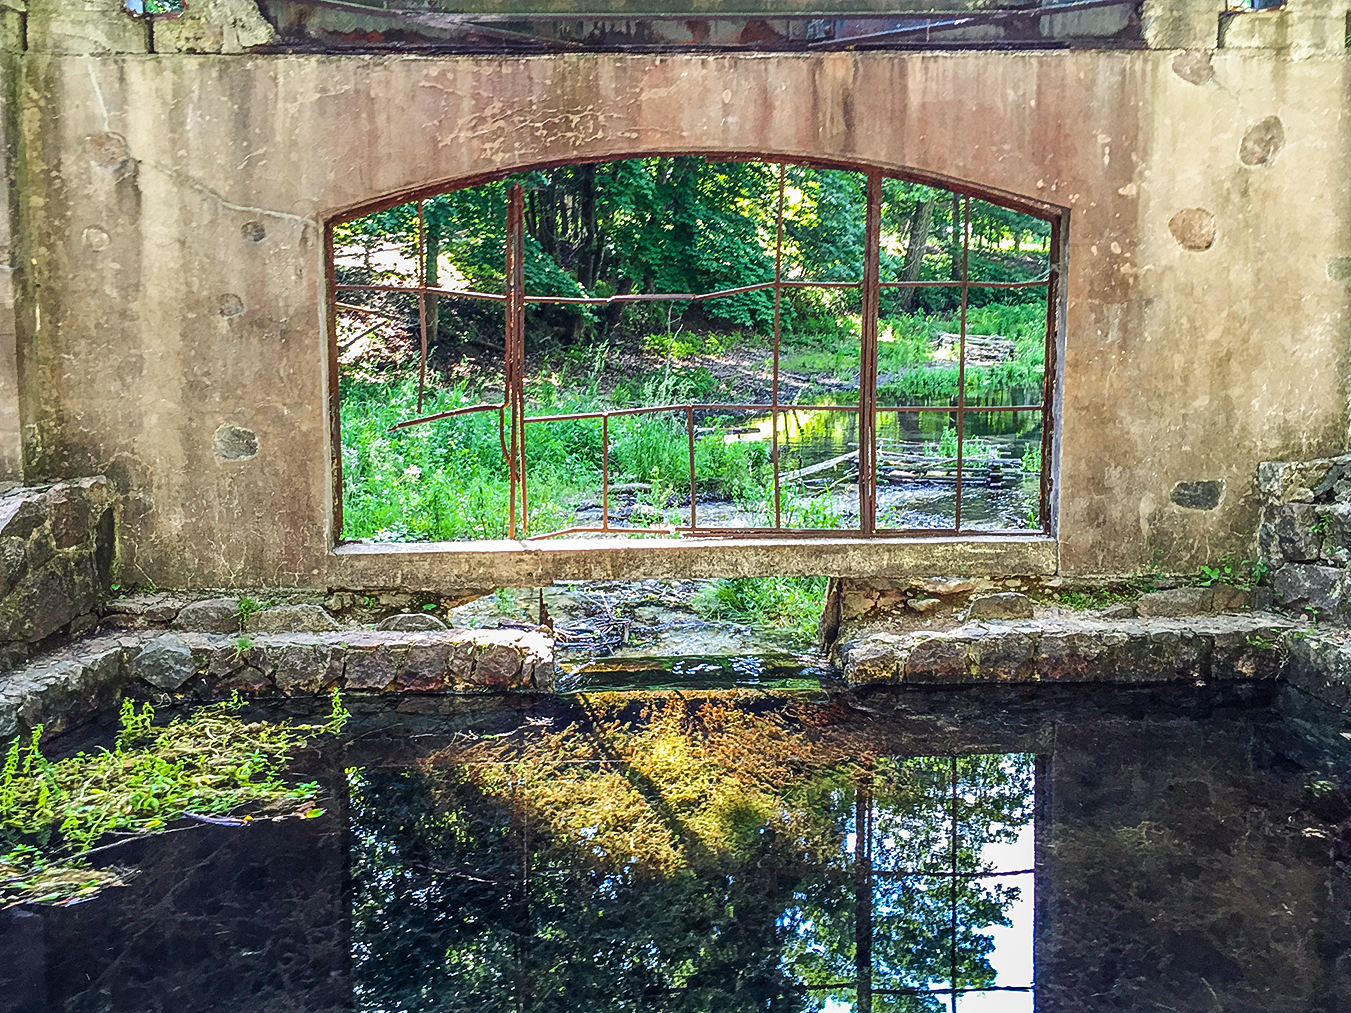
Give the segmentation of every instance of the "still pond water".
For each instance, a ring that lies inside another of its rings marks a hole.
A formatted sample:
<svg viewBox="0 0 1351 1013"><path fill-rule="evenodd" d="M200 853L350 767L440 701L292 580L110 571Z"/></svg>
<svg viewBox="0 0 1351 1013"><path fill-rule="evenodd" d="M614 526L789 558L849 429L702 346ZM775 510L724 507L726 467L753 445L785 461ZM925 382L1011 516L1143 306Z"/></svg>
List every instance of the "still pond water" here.
<svg viewBox="0 0 1351 1013"><path fill-rule="evenodd" d="M1342 1010L1351 1008L1351 807L1340 787L1351 753L1337 725L1270 687L1091 689L888 693L697 691L506 699L430 698L419 708L378 701L342 737L298 758L296 775L322 783L325 817L231 828L205 825L128 844L114 860L139 872L125 885L71 908L19 907L0 912L0 1009L8 1013L209 1011L535 1011L715 1013L758 1011Z"/></svg>

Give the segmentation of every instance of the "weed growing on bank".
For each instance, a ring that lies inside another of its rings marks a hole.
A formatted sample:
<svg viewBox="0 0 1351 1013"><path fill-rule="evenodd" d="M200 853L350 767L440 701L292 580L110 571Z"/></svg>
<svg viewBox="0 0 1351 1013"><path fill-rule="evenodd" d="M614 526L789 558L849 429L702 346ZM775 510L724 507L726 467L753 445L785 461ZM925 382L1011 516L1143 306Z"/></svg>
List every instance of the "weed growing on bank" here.
<svg viewBox="0 0 1351 1013"><path fill-rule="evenodd" d="M702 587L694 597L691 604L696 614L705 619L728 619L759 627L784 629L802 636L812 636L824 607L828 579L824 577L771 577L767 578L736 578L715 580Z"/></svg>
<svg viewBox="0 0 1351 1013"><path fill-rule="evenodd" d="M324 811L312 806L319 787L313 782L290 784L283 775L293 751L317 735L339 733L349 716L335 691L329 720L320 726L245 721L238 715L244 705L237 694L230 701L199 709L162 727L153 726L153 706L124 700L114 746L52 762L41 753L42 726L35 727L27 741L13 739L0 767L0 909L19 903L63 903L85 898L123 879L118 869L93 869L87 856L136 836L160 832L183 818L243 824L257 818L316 817Z"/></svg>

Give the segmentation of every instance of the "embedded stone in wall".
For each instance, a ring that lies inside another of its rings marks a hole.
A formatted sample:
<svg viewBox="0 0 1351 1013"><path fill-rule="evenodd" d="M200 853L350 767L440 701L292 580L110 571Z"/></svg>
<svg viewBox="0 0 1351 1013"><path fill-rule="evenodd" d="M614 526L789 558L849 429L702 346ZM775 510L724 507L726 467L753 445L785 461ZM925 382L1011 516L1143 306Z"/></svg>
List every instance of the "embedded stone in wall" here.
<svg viewBox="0 0 1351 1013"><path fill-rule="evenodd" d="M337 630L339 625L328 612L316 605L300 604L275 607L258 611L249 615L244 625L245 631L266 633L319 632Z"/></svg>
<svg viewBox="0 0 1351 1013"><path fill-rule="evenodd" d="M1024 594L1013 592L1002 592L974 598L971 602L966 616L972 620L1007 620L1032 618L1034 609L1032 600Z"/></svg>
<svg viewBox="0 0 1351 1013"><path fill-rule="evenodd" d="M555 686L552 639L543 631L497 630L454 630L415 632L350 630L317 634L260 635L249 639L211 634L135 631L72 642L12 671L0 674L0 740L40 724L57 733L113 708L122 694L159 699L216 699L232 693L297 695L330 690L409 693L552 692Z"/></svg>
<svg viewBox="0 0 1351 1013"><path fill-rule="evenodd" d="M1240 144L1239 159L1244 165L1259 166L1268 164L1273 160L1285 143L1283 124L1277 116L1271 115L1256 123L1246 131Z"/></svg>
<svg viewBox="0 0 1351 1013"><path fill-rule="evenodd" d="M1177 53L1172 63L1173 72L1183 80L1198 86L1208 83L1215 76L1211 53L1203 49L1190 49Z"/></svg>
<svg viewBox="0 0 1351 1013"><path fill-rule="evenodd" d="M192 651L179 635L164 634L152 641L139 651L131 662L131 675L158 689L169 691L177 690L196 673L196 666Z"/></svg>
<svg viewBox="0 0 1351 1013"><path fill-rule="evenodd" d="M240 627L240 619L239 600L234 598L212 598L189 603L179 610L173 620L173 624L178 630L192 632L227 633L238 631Z"/></svg>
<svg viewBox="0 0 1351 1013"><path fill-rule="evenodd" d="M221 425L213 435L213 448L216 456L223 460L234 461L250 460L258 455L258 439L253 431L229 425Z"/></svg>
<svg viewBox="0 0 1351 1013"><path fill-rule="evenodd" d="M391 630L409 632L431 630L447 630L446 624L435 616L425 613L401 613L382 620L377 628L381 630Z"/></svg>
<svg viewBox="0 0 1351 1013"><path fill-rule="evenodd" d="M973 623L946 632L869 630L836 646L834 657L850 685L881 683L968 684L977 682L1048 681L1073 682L1145 682L1198 679L1266 679L1278 676L1282 659L1279 637L1298 626L1293 621L1269 615L1251 614L1232 616L1196 616L1115 621L1076 619L1046 619L995 626Z"/></svg>
<svg viewBox="0 0 1351 1013"><path fill-rule="evenodd" d="M1214 607L1214 593L1210 587L1183 587L1142 594L1135 604L1135 613L1141 617L1179 617L1211 612Z"/></svg>
<svg viewBox="0 0 1351 1013"><path fill-rule="evenodd" d="M1178 244L1189 251L1198 252L1207 250L1213 245L1216 235L1215 216L1204 208L1187 208L1179 211L1169 219L1168 228Z"/></svg>
<svg viewBox="0 0 1351 1013"><path fill-rule="evenodd" d="M552 641L545 632L510 630L432 630L415 632L348 630L313 634L287 634L253 637L245 647L236 639L217 636L185 634L183 638L194 654L196 670L203 678L201 690L214 696L235 688L255 692L314 692L330 687L353 690L421 692L462 692L552 690L555 679Z"/></svg>
<svg viewBox="0 0 1351 1013"><path fill-rule="evenodd" d="M1334 567L1303 564L1288 564L1277 571L1272 578L1272 586L1281 605L1291 609L1308 608L1316 609L1321 615L1340 618L1345 613L1346 593L1344 570Z"/></svg>
<svg viewBox="0 0 1351 1013"><path fill-rule="evenodd" d="M1225 486L1223 481L1207 480L1203 481L1182 481L1175 484L1170 497L1173 503L1186 509L1201 510L1212 510L1218 505L1222 497Z"/></svg>
<svg viewBox="0 0 1351 1013"><path fill-rule="evenodd" d="M1276 602L1291 609L1314 609L1323 615L1342 617L1351 598L1351 585L1346 568L1351 564L1351 454L1336 457L1294 462L1263 462L1258 469L1258 487L1262 501L1257 540L1258 555L1272 573L1270 583Z"/></svg>

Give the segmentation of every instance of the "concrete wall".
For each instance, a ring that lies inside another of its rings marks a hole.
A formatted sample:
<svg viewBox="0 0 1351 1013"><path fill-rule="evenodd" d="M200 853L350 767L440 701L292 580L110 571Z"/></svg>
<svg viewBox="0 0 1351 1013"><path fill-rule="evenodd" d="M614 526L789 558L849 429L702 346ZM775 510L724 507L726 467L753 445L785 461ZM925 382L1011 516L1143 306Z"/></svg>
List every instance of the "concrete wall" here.
<svg viewBox="0 0 1351 1013"><path fill-rule="evenodd" d="M125 495L121 576L173 585L423 583L434 587L597 572L610 564L543 565L533 556L478 554L472 566L434 553L344 556L332 554L322 239L325 219L380 195L533 161L697 149L838 157L976 182L1069 208L1058 561L1064 573L1192 568L1227 551L1249 556L1257 517L1256 462L1339 453L1347 446L1351 229L1344 168L1351 136L1343 9L1293 5L1226 36L1235 45L1212 52L1219 20L1214 4L1145 8L1153 43L1199 50L1095 51L496 57L78 54L45 28L38 7L28 13L30 49L16 56L18 223L26 269L18 289L20 403L28 480L106 473ZM704 553L696 568L784 572L771 554ZM244 461L217 457L213 435L224 425L254 431L259 452ZM1217 506L1198 510L1171 501L1177 482L1223 482ZM0 323L0 431L5 423L4 328ZM850 569L867 568L868 551L854 549Z"/></svg>

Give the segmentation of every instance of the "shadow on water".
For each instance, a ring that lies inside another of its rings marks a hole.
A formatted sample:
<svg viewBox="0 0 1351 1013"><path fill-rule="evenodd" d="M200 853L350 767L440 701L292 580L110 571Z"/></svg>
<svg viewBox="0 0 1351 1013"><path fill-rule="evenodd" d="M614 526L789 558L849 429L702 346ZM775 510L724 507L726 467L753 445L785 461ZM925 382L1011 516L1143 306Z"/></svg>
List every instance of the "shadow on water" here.
<svg viewBox="0 0 1351 1013"><path fill-rule="evenodd" d="M203 826L128 843L115 860L138 871L127 885L70 908L26 907L0 913L0 1011L219 1011L781 1011L1339 1010L1351 1001L1351 873L1340 858L1351 841L1351 804L1339 785L1351 767L1345 739L1306 734L1328 718L1292 707L1269 686L1220 687L987 687L965 691L592 693L566 697L352 699L357 716L345 737L299 759L297 774L322 784L324 818L235 828Z"/></svg>

